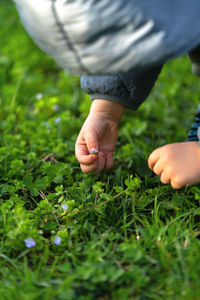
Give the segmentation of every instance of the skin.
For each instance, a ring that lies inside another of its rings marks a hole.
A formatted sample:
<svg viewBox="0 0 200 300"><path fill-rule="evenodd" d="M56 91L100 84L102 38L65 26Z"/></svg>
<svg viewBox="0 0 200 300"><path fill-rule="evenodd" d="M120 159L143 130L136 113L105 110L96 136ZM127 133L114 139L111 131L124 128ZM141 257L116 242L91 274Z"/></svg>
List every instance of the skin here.
<svg viewBox="0 0 200 300"><path fill-rule="evenodd" d="M75 153L76 157L80 164L81 169L83 173L99 173L104 169L108 169L112 168L113 164L113 156L118 136L118 125L121 118L126 108L120 104L105 100L95 99L97 100L93 100L89 114L82 127L77 139L75 146ZM98 155L94 154L89 154L92 149L98 150Z"/></svg>
<svg viewBox="0 0 200 300"><path fill-rule="evenodd" d="M98 173L105 169L109 169L113 167L113 156L118 136L118 125L125 111L125 107L118 103L100 99L95 99L92 103L89 115L85 121L77 138L75 146L75 155L80 164L81 169L83 173ZM185 186L190 186L200 182L200 148L197 141L185 142L168 144L154 150L149 156L148 161L148 165L151 170L160 177L161 182L164 184L170 184L175 189L179 189ZM89 154L92 149L98 150L98 154Z"/></svg>
<svg viewBox="0 0 200 300"><path fill-rule="evenodd" d="M189 142L185 142L168 144L164 146L158 148L151 153L148 159L148 165L151 170L155 173L160 176L160 179L163 184L171 184L172 188L179 189L185 186L190 186L200 182L200 148L197 141Z"/></svg>

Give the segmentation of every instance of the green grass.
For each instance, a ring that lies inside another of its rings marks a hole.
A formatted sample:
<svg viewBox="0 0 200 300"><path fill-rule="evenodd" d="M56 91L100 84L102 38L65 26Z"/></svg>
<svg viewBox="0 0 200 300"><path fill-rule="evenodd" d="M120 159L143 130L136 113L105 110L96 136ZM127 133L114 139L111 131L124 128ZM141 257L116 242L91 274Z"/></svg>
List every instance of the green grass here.
<svg viewBox="0 0 200 300"><path fill-rule="evenodd" d="M21 25L14 7L10 2L2 0L0 4L0 38L1 42L0 55L0 237L0 299L21 299L107 300L188 299L200 299L200 207L200 185L175 190L169 185L163 185L160 181L148 168L147 163L148 156L154 149L167 143L184 141L192 123L199 102L198 79L191 74L190 63L186 57L178 59L166 65L149 99L136 111L127 111L121 122L119 138L115 155L115 168L97 175L82 174L74 154L74 144L79 131L89 109L90 99L79 89L79 78L65 73L57 67L53 60L40 51L32 42ZM24 240L29 237L35 238L36 244L33 248L27 249ZM62 242L58 247L54 243L55 236L61 236ZM68 204L68 210L63 212L62 203ZM61 119L60 123L54 124L57 118Z"/></svg>

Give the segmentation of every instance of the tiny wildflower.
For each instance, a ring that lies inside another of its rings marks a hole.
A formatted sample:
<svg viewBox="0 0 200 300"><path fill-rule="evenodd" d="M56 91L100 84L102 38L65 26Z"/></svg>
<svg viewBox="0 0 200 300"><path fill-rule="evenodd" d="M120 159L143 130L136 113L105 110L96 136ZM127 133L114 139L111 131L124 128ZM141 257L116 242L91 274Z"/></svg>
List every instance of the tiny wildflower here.
<svg viewBox="0 0 200 300"><path fill-rule="evenodd" d="M55 124L58 124L61 120L61 118L59 117L55 119Z"/></svg>
<svg viewBox="0 0 200 300"><path fill-rule="evenodd" d="M54 241L55 246L56 245L60 245L61 243L61 237L57 236Z"/></svg>
<svg viewBox="0 0 200 300"><path fill-rule="evenodd" d="M57 104L53 106L53 110L55 111L59 111L60 108Z"/></svg>
<svg viewBox="0 0 200 300"><path fill-rule="evenodd" d="M62 208L64 211L68 209L68 205L66 204L62 204Z"/></svg>
<svg viewBox="0 0 200 300"><path fill-rule="evenodd" d="M35 246L36 244L35 240L32 238L26 238L24 241L26 245L27 248L31 248Z"/></svg>
<svg viewBox="0 0 200 300"><path fill-rule="evenodd" d="M98 154L98 150L94 149L91 149L90 152L90 154Z"/></svg>
<svg viewBox="0 0 200 300"><path fill-rule="evenodd" d="M38 100L42 99L43 95L42 93L37 93L36 96L37 101Z"/></svg>

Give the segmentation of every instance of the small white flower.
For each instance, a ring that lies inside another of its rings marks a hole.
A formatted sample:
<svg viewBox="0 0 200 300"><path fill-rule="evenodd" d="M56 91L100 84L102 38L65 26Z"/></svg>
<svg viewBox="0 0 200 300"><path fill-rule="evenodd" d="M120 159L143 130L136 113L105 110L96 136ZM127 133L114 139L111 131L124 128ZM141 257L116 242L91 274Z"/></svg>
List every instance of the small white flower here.
<svg viewBox="0 0 200 300"><path fill-rule="evenodd" d="M53 110L55 111L59 111L60 108L57 104L53 106Z"/></svg>
<svg viewBox="0 0 200 300"><path fill-rule="evenodd" d="M42 93L37 93L36 96L37 101L38 100L42 99L43 95Z"/></svg>
<svg viewBox="0 0 200 300"><path fill-rule="evenodd" d="M91 149L90 152L90 154L98 154L98 150L94 149Z"/></svg>

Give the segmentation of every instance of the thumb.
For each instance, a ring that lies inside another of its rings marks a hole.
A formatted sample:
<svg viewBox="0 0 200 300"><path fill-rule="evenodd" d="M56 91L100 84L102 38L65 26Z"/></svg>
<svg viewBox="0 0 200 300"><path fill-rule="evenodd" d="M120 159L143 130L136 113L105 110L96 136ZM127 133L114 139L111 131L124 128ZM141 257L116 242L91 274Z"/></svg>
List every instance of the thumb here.
<svg viewBox="0 0 200 300"><path fill-rule="evenodd" d="M96 132L94 131L96 130L91 130L93 131L89 131L85 132L84 136L87 147L89 153L93 154L97 154L98 152L98 137Z"/></svg>

